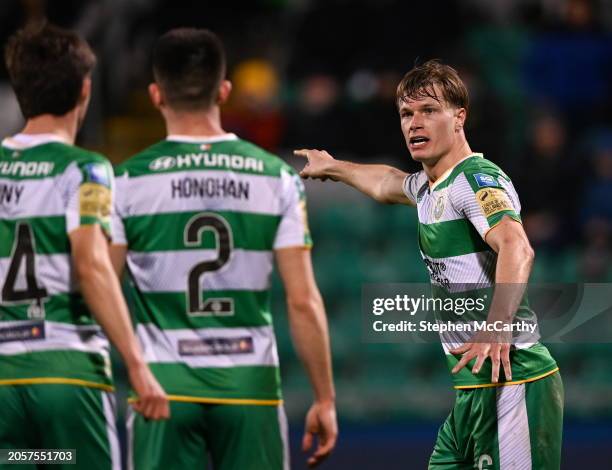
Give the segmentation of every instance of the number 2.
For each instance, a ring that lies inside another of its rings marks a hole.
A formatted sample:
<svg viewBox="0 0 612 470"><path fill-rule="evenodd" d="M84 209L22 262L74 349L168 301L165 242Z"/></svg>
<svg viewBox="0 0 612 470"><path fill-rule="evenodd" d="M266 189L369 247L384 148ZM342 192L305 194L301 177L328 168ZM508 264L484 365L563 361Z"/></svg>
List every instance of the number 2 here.
<svg viewBox="0 0 612 470"><path fill-rule="evenodd" d="M213 260L200 262L192 267L188 274L187 297L187 310L189 315L207 316L211 315L220 316L234 315L234 302L232 298L210 298L204 301L201 297L200 280L205 273L219 270L229 261L233 247L233 237L231 227L223 217L213 213L202 213L195 216L188 221L185 228L184 239L186 246L197 246L201 245L202 232L206 230L213 231L216 241L218 257Z"/></svg>

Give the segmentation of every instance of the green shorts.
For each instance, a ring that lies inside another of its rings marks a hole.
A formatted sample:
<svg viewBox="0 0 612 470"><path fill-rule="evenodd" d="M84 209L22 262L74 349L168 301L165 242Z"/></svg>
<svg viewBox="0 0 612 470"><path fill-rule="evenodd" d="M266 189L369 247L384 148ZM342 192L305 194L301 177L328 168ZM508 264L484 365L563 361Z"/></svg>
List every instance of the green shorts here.
<svg viewBox="0 0 612 470"><path fill-rule="evenodd" d="M115 420L116 412L115 398L112 393L89 387L63 384L28 384L0 386L0 402L2 406L0 414L0 449L76 449L76 464L40 465L0 465L1 469L30 470L38 468L51 468L55 470L121 470L121 461Z"/></svg>
<svg viewBox="0 0 612 470"><path fill-rule="evenodd" d="M531 382L511 386L457 390L455 406L439 431L434 450L429 463L429 470L556 470L560 468L564 392L560 374L557 372L547 377Z"/></svg>
<svg viewBox="0 0 612 470"><path fill-rule="evenodd" d="M210 457L214 470L289 470L289 456L286 418L282 405L274 406L266 406L193 403L170 401L171 418L165 421L148 421L139 414L129 411L128 420L128 468L136 470L175 470L192 469L205 470Z"/></svg>

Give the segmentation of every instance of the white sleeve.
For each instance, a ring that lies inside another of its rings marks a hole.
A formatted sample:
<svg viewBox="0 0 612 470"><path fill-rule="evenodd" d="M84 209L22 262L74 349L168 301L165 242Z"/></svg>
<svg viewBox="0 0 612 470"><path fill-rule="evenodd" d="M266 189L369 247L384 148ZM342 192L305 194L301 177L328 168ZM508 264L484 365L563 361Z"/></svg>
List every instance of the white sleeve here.
<svg viewBox="0 0 612 470"><path fill-rule="evenodd" d="M281 169L281 220L278 227L274 243L274 249L297 246L312 247L312 242L307 221L306 198L304 186L299 175Z"/></svg>
<svg viewBox="0 0 612 470"><path fill-rule="evenodd" d="M403 190L404 194L408 197L412 204L416 205L417 201L417 197L420 189L427 181L427 177L422 169L421 171L414 173L409 174L404 180L403 186Z"/></svg>
<svg viewBox="0 0 612 470"><path fill-rule="evenodd" d="M126 192L128 185L128 173L123 174L115 177L114 209L112 212L113 244L127 244L123 219L125 216L126 211L125 210Z"/></svg>

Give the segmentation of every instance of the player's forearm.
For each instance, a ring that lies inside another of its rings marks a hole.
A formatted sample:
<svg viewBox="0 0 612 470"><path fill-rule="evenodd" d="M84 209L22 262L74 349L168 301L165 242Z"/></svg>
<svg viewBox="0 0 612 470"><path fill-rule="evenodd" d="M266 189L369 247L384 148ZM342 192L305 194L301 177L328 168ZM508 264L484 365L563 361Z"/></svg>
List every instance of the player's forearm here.
<svg viewBox="0 0 612 470"><path fill-rule="evenodd" d="M387 165L377 164L359 164L345 161L335 160L329 163L327 173L331 179L340 181L351 186L370 197L381 203L391 203L398 202L397 197L403 196L401 186L406 175L406 173Z"/></svg>
<svg viewBox="0 0 612 470"><path fill-rule="evenodd" d="M511 242L500 246L497 260L496 273L495 292L493 297L489 316L489 320L493 320L512 321L524 294L527 284L533 263L534 257L533 251L527 243L520 241L518 242Z"/></svg>
<svg viewBox="0 0 612 470"><path fill-rule="evenodd" d="M81 291L89 308L109 339L117 349L128 368L140 366L145 363L138 343L134 334L128 310L124 300L118 280L109 259L92 262L86 269L77 270Z"/></svg>
<svg viewBox="0 0 612 470"><path fill-rule="evenodd" d="M312 294L309 298L298 301L288 300L289 320L290 329L297 352L306 369L313 388L316 401L335 401L335 391L333 382L328 328L322 298L317 294Z"/></svg>

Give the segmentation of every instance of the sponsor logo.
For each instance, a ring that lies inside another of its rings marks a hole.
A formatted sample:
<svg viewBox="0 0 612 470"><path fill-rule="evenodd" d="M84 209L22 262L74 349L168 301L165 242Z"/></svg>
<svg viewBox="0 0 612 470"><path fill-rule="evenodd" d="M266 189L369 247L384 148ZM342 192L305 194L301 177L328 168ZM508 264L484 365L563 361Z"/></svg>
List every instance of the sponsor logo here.
<svg viewBox="0 0 612 470"><path fill-rule="evenodd" d="M79 196L80 204L80 215L100 218L105 219L109 217L111 212L111 203L112 199L110 189L103 185L96 183L85 183L80 186L80 192Z"/></svg>
<svg viewBox="0 0 612 470"><path fill-rule="evenodd" d="M83 166L87 177L87 180L92 183L95 183L109 187L110 187L110 178L107 169L105 165L100 163L90 163Z"/></svg>
<svg viewBox="0 0 612 470"><path fill-rule="evenodd" d="M493 176L481 173L477 173L479 174L474 174L474 177L477 183L478 187L499 187L499 185L497 181Z"/></svg>
<svg viewBox="0 0 612 470"><path fill-rule="evenodd" d="M35 162L13 161L5 161L0 163L0 175L8 175L25 177L32 176L46 176L52 173L55 164L51 162Z"/></svg>
<svg viewBox="0 0 612 470"><path fill-rule="evenodd" d="M149 164L149 169L153 171L163 171L170 170L175 168L180 169L211 167L234 170L243 170L261 173L264 171L264 162L260 159L238 155L233 155L227 154L202 152L172 156L162 156L152 160Z"/></svg>
<svg viewBox="0 0 612 470"><path fill-rule="evenodd" d="M150 162L149 167L150 170L157 171L168 170L174 168L176 165L176 158L169 156L161 156Z"/></svg>
<svg viewBox="0 0 612 470"><path fill-rule="evenodd" d="M0 328L0 343L4 342L32 340L40 340L45 338L45 333L44 322L31 323L4 327Z"/></svg>
<svg viewBox="0 0 612 470"><path fill-rule="evenodd" d="M179 354L182 356L207 356L224 355L247 354L254 352L254 346L252 337L244 336L246 337L226 338L221 337L189 340L179 340L178 344Z"/></svg>
<svg viewBox="0 0 612 470"><path fill-rule="evenodd" d="M476 194L477 201L480 206L482 211L487 218L502 211L509 210L513 210L513 207L506 193L502 189L492 188L478 190Z"/></svg>

